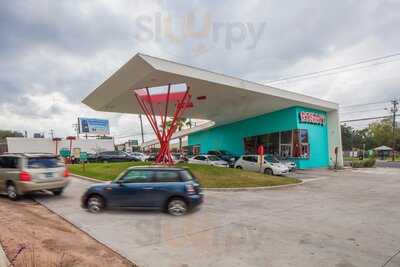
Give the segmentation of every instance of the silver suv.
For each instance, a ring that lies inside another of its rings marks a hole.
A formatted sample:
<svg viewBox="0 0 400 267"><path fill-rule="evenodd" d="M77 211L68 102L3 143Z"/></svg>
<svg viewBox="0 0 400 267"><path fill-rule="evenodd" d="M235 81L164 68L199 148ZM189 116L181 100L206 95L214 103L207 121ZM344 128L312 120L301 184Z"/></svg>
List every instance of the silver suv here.
<svg viewBox="0 0 400 267"><path fill-rule="evenodd" d="M65 165L54 155L50 154L5 154L0 156L0 192L5 192L11 200L17 200L20 196L30 192L46 190L52 191L54 195L60 195L69 182L68 176L69 175Z"/></svg>

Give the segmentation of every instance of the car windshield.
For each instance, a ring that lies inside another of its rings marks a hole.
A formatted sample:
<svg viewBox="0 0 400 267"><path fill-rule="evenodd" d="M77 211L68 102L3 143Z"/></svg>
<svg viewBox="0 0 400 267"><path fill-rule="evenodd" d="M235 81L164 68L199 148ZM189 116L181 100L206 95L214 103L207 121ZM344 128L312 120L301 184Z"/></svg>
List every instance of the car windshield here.
<svg viewBox="0 0 400 267"><path fill-rule="evenodd" d="M264 159L269 162L274 163L278 163L280 162L276 157L272 156L265 156Z"/></svg>
<svg viewBox="0 0 400 267"><path fill-rule="evenodd" d="M217 161L221 160L219 157L215 156L208 156L208 159L211 161Z"/></svg>
<svg viewBox="0 0 400 267"><path fill-rule="evenodd" d="M41 168L52 168L61 167L62 165L57 158L53 157L36 157L32 158L28 158L28 168L34 169Z"/></svg>

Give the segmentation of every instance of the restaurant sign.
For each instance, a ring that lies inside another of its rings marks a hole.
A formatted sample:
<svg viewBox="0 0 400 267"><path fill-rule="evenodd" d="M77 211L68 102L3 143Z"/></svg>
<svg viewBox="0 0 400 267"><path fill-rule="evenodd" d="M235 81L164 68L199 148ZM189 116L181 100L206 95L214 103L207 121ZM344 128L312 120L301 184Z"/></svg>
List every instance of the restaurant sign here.
<svg viewBox="0 0 400 267"><path fill-rule="evenodd" d="M301 123L307 123L319 125L324 125L325 123L325 116L323 115L311 112L300 112L299 114L299 118Z"/></svg>

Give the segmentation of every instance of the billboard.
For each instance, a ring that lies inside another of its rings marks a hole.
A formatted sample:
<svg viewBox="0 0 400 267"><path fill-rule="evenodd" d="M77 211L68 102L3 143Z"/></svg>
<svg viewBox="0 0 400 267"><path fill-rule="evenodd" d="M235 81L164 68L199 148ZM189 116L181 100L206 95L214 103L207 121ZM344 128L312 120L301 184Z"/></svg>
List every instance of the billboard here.
<svg viewBox="0 0 400 267"><path fill-rule="evenodd" d="M109 121L104 119L86 118L78 118L79 129L79 133L91 134L100 135L108 135L110 134L109 125Z"/></svg>

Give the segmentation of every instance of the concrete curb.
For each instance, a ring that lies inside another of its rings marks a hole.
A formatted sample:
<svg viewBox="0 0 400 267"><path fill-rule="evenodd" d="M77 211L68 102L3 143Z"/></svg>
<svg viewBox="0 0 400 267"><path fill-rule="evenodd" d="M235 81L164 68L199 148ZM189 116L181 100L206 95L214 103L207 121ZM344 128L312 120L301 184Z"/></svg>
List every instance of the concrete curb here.
<svg viewBox="0 0 400 267"><path fill-rule="evenodd" d="M81 179L86 180L91 182L100 183L105 183L108 181L104 181L88 177L75 174L70 173L70 176Z"/></svg>
<svg viewBox="0 0 400 267"><path fill-rule="evenodd" d="M302 182L292 184L280 185L272 186L258 187L254 187L234 188L203 188L203 191L225 192L231 192L250 191L259 191L276 189L283 188L292 187L304 184L306 182L305 181L300 179L301 181Z"/></svg>
<svg viewBox="0 0 400 267"><path fill-rule="evenodd" d="M205 191L224 192L230 192L251 191L258 191L275 189L282 188L291 187L301 185L305 183L305 180L298 179L302 181L301 182L293 184L281 185L271 186L259 187L255 187L235 188L202 188L204 192ZM107 181L98 180L93 178L88 177L74 174L70 174L70 176L96 183L106 183Z"/></svg>
<svg viewBox="0 0 400 267"><path fill-rule="evenodd" d="M10 263L5 253L1 244L0 242L0 267L5 267L10 266Z"/></svg>

